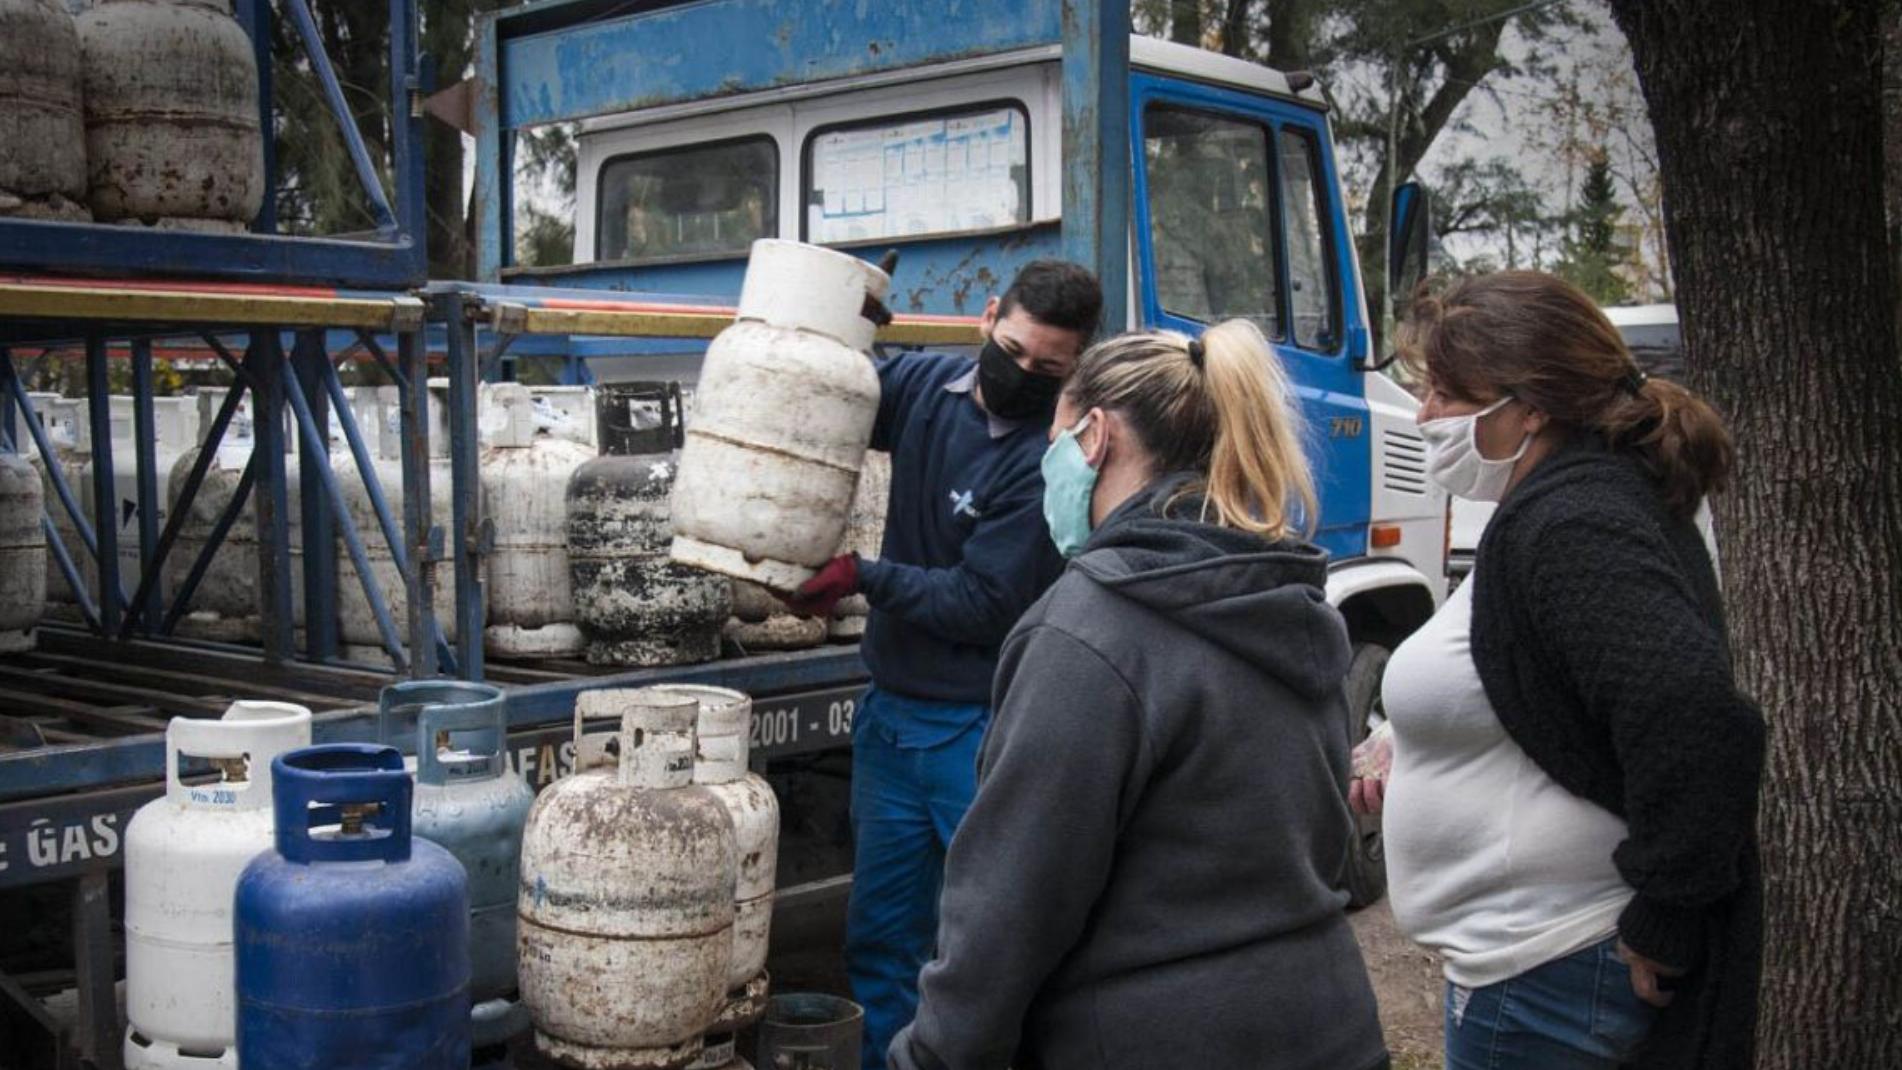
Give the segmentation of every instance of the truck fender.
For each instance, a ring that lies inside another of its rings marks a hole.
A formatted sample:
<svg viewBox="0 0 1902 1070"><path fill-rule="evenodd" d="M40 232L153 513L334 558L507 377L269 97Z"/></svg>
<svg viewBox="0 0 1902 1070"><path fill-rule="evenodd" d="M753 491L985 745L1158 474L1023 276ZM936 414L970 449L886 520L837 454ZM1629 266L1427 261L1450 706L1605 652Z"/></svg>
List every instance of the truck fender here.
<svg viewBox="0 0 1902 1070"><path fill-rule="evenodd" d="M1354 643L1376 643L1390 650L1435 612L1434 588L1426 576L1402 559L1348 561L1330 571L1326 585L1326 597L1347 619L1350 637Z"/></svg>

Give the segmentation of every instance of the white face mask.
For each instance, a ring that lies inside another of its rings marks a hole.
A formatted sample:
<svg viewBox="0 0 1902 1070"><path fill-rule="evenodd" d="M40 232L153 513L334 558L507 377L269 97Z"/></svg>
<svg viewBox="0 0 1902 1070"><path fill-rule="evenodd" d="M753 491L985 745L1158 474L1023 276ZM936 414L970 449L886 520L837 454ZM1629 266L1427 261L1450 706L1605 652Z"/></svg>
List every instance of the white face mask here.
<svg viewBox="0 0 1902 1070"><path fill-rule="evenodd" d="M1515 466L1529 448L1532 436L1526 434L1514 455L1501 459L1488 459L1480 453L1476 439L1477 420L1497 411L1513 399L1505 397L1475 413L1430 420L1418 425L1427 447L1426 465L1429 477L1451 495L1473 501L1496 502L1503 497Z"/></svg>

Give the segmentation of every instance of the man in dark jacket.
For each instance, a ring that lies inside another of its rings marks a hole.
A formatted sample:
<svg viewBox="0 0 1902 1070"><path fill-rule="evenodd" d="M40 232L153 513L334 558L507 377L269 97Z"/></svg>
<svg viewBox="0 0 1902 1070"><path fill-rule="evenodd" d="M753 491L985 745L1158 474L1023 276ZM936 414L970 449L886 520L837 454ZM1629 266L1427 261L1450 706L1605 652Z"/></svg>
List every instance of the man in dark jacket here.
<svg viewBox="0 0 1902 1070"><path fill-rule="evenodd" d="M862 649L873 683L855 717L852 803L856 847L845 956L854 994L866 1009L865 1067L883 1067L883 1049L916 1008L918 971L934 949L943 855L975 791L976 754L989 716L988 701L1000 645L1021 613L1056 577L1062 565L1043 522L1040 462L1059 389L1098 324L1102 296L1094 275L1071 263L1039 260L1026 266L1002 296L990 298L980 324L986 341L978 362L946 355L906 354L880 364L881 399L871 446L892 453L891 491L881 555L873 561L846 554L829 564L789 602L798 611L825 616L841 597L862 592L871 607Z"/></svg>
<svg viewBox="0 0 1902 1070"><path fill-rule="evenodd" d="M1067 572L1010 634L996 681L997 711L981 755L980 790L948 858L939 954L923 973L918 1017L889 1050L892 1070L1188 1070L1366 1070L1387 1065L1373 995L1337 886L1351 819L1344 802L1349 744L1342 683L1351 655L1343 620L1325 599L1326 558L1317 548L1196 521L1199 499L1156 512L1183 485L1177 476L1131 498L1106 517Z"/></svg>

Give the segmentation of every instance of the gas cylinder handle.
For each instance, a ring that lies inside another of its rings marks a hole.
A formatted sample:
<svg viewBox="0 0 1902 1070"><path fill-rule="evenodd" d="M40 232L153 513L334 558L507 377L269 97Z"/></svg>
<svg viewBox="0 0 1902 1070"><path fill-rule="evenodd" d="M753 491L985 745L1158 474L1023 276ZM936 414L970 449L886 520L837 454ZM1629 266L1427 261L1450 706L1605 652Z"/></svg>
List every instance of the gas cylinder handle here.
<svg viewBox="0 0 1902 1070"><path fill-rule="evenodd" d="M332 743L298 749L278 756L273 762L276 847L279 854L292 863L371 861L401 862L410 858L412 783L395 748L359 743ZM361 824L364 834L345 837L312 837L311 826ZM374 814L361 809L375 805Z"/></svg>
<svg viewBox="0 0 1902 1070"><path fill-rule="evenodd" d="M233 703L221 719L175 718L167 724L165 744L166 794L173 801L187 805L237 809L260 809L271 804L273 785L272 762L279 754L309 744L311 712L305 707L288 703L241 700ZM240 788L206 784L184 784L180 771L182 757L214 760L242 760L245 764L245 786Z"/></svg>
<svg viewBox="0 0 1902 1070"><path fill-rule="evenodd" d="M438 785L451 781L494 778L506 772L507 698L499 688L479 683L423 680L402 682L385 687L379 695L379 735L385 746L396 746L404 735L397 723L402 710L416 709L415 735L416 778L419 783ZM444 759L437 744L438 735L448 732L473 734L469 755Z"/></svg>

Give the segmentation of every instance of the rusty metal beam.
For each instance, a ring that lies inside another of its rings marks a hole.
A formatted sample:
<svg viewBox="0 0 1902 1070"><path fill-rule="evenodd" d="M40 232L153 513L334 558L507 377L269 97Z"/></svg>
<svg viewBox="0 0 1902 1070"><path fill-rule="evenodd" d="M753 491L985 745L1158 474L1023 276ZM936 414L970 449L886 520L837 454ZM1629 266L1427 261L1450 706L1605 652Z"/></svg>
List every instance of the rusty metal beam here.
<svg viewBox="0 0 1902 1070"><path fill-rule="evenodd" d="M28 691L0 687L0 706L15 716L25 714L60 718L75 726L81 726L111 735L135 735L164 731L166 719L157 715L161 712L153 706L104 708L95 705Z"/></svg>
<svg viewBox="0 0 1902 1070"><path fill-rule="evenodd" d="M219 711L228 700L242 697L291 702L317 710L346 707L355 704L352 700L295 688L276 686L248 678L234 679L180 671L122 664L103 665L91 659L36 653L15 660L22 664L46 666L66 670L97 671L109 674L114 681L152 690L146 694L170 692L194 694L197 701L220 700Z"/></svg>
<svg viewBox="0 0 1902 1070"><path fill-rule="evenodd" d="M1103 330L1114 334L1128 327L1131 149L1129 111L1129 76L1130 6L1127 0L1063 0L1062 188L1064 257L1093 270L1103 289Z"/></svg>
<svg viewBox="0 0 1902 1070"><path fill-rule="evenodd" d="M189 716L220 716L226 704L179 693L45 671L33 671L0 664L0 683L14 689L62 697L160 709Z"/></svg>
<svg viewBox="0 0 1902 1070"><path fill-rule="evenodd" d="M325 297L249 292L194 291L185 286L177 289L125 288L109 284L79 285L0 281L0 318L55 319L65 321L169 323L198 325L359 328L385 332L415 323L421 310L406 298Z"/></svg>
<svg viewBox="0 0 1902 1070"><path fill-rule="evenodd" d="M732 311L687 312L631 309L625 310L528 307L513 313L525 334L584 335L622 337L677 338L712 338L734 322ZM983 343L975 319L901 316L877 332L877 341L897 345L975 345Z"/></svg>

